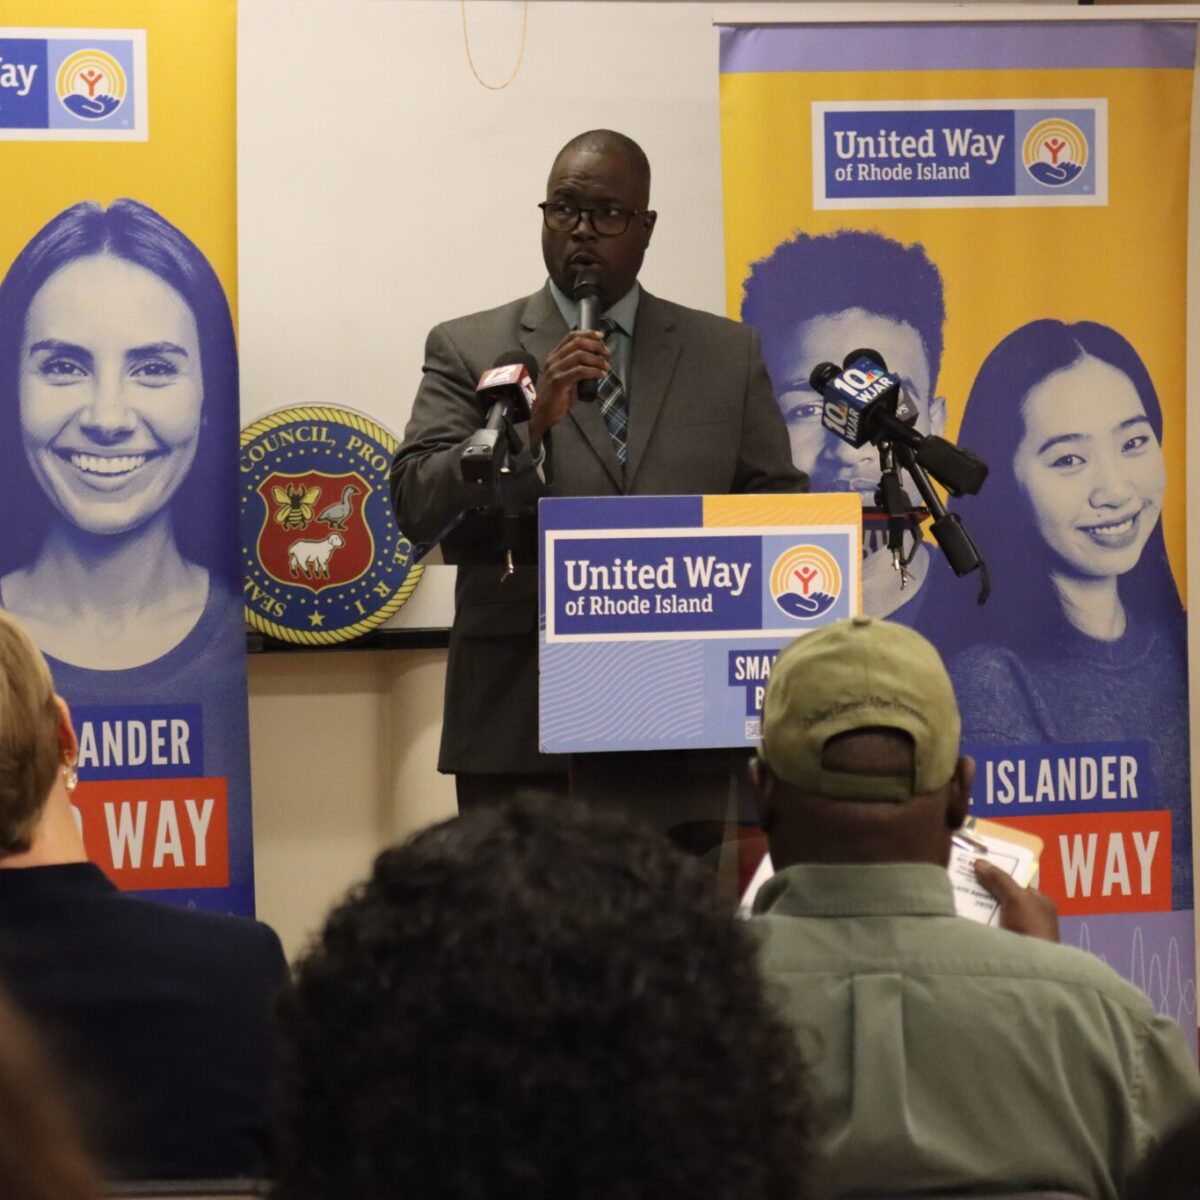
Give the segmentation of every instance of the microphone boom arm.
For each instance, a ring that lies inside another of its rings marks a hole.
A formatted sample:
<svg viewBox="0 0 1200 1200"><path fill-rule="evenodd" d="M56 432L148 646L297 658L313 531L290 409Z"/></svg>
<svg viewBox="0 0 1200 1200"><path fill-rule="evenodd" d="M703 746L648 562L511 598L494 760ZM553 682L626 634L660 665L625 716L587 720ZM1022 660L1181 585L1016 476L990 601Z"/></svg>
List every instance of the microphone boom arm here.
<svg viewBox="0 0 1200 1200"><path fill-rule="evenodd" d="M933 517L931 532L956 575L961 577L976 569L981 571L981 582L978 603L982 605L987 601L991 590L989 574L983 558L958 514L949 512L941 502L925 470L917 461L916 453L909 446L899 445L894 448L896 456L912 478L926 506Z"/></svg>

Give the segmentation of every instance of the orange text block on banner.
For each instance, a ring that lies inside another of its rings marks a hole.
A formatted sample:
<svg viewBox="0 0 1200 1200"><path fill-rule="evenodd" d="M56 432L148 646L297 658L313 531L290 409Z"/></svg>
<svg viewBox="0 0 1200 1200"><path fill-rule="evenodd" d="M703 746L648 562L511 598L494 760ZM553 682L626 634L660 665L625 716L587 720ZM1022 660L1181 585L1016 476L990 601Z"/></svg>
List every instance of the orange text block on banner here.
<svg viewBox="0 0 1200 1200"><path fill-rule="evenodd" d="M1009 825L1040 837L1044 843L1040 864L1039 888L1053 898L1064 916L1109 913L1126 913L1170 910L1172 889L1171 866L1171 816L1167 810L998 819L998 823Z"/></svg>
<svg viewBox="0 0 1200 1200"><path fill-rule="evenodd" d="M80 784L72 798L88 855L121 890L139 890L227 886L229 881L228 813L226 780L222 777L93 781Z"/></svg>

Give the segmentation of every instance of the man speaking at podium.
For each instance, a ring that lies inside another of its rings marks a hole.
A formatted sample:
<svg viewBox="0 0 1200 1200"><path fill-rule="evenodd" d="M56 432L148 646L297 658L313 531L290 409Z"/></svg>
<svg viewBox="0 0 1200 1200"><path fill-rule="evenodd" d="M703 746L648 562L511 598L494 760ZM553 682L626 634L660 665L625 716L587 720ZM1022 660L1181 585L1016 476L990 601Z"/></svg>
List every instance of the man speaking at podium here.
<svg viewBox="0 0 1200 1200"><path fill-rule="evenodd" d="M538 364L537 398L505 485L508 501L532 512L538 497L807 491L807 477L792 465L788 436L761 358L758 335L747 326L652 297L636 281L658 215L650 207L650 167L642 148L623 134L597 129L572 138L553 161L542 211L542 249L549 280L540 290L495 309L445 322L428 334L423 376L391 477L399 526L412 541L433 540L466 508L480 506L480 487L464 483L460 463L465 445L488 417L474 391L482 373L504 356L526 353ZM722 820L729 786L714 751L689 758L662 754L549 756L538 753L537 569L526 556L506 578L498 533L494 562L478 562L460 554L438 770L455 773L459 808L518 795L575 795L619 799L665 829L685 819ZM645 812L669 781L703 761L708 779L691 792L687 812ZM600 329L579 329L581 305L573 297L596 289ZM597 390L597 400L580 399L580 384Z"/></svg>

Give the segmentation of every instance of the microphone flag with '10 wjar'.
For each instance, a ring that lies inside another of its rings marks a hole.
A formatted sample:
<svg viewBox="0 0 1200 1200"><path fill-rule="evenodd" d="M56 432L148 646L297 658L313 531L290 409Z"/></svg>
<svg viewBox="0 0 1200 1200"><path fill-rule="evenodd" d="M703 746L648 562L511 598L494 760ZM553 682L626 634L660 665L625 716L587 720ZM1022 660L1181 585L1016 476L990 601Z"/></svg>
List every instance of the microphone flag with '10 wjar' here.
<svg viewBox="0 0 1200 1200"><path fill-rule="evenodd" d="M593 268L582 268L576 276L573 288L573 297L579 305L579 329L585 331L599 330L600 303L599 272ZM597 396L598 381L591 379L578 381L576 392L579 401L594 402Z"/></svg>
<svg viewBox="0 0 1200 1200"><path fill-rule="evenodd" d="M880 355L871 349L859 349L847 355L842 369L829 362L819 363L810 376L810 384L823 398L822 425L855 448L880 439L877 429L880 417L890 417L907 426L914 424L918 415L917 407L906 394L898 377L888 371Z"/></svg>
<svg viewBox="0 0 1200 1200"><path fill-rule="evenodd" d="M888 441L908 447L914 454L916 462L955 495L976 494L982 486L988 472L987 465L975 455L935 435L926 436L913 427L919 413L915 402L908 396L898 376L889 372L878 352L866 348L848 354L841 370L831 363L820 363L811 373L810 384L823 398L822 425L854 447Z"/></svg>

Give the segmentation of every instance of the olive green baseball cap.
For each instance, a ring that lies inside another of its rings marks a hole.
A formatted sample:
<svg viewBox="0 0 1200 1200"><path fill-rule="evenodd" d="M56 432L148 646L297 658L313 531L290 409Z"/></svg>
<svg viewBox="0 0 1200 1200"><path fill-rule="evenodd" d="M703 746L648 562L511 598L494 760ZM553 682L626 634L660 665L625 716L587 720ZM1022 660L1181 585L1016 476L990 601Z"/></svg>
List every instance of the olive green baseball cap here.
<svg viewBox="0 0 1200 1200"><path fill-rule="evenodd" d="M954 773L959 755L961 721L950 678L937 651L924 637L904 626L862 615L828 625L798 638L783 649L773 664L763 706L762 739L757 753L778 778L802 790L827 797L869 801L897 801L932 792L946 784ZM909 735L915 752L912 776L893 776L833 771L821 767L825 744L836 735L869 727L895 728Z"/></svg>

